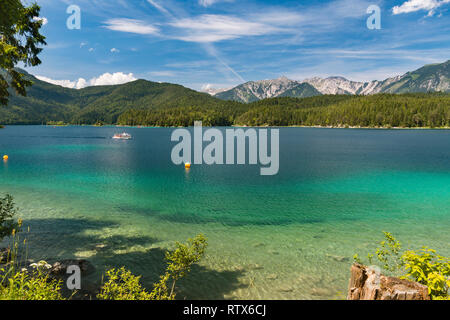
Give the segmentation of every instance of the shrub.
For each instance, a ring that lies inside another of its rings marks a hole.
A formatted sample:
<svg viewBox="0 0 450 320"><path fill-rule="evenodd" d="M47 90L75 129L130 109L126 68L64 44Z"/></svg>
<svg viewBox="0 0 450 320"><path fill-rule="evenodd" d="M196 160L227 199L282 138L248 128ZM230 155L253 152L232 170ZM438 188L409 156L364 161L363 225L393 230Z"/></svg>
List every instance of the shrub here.
<svg viewBox="0 0 450 320"><path fill-rule="evenodd" d="M380 242L380 247L376 249L375 254L368 254L368 258L370 265L375 257L380 262L385 270L399 274L400 278L415 281L427 286L430 294L431 298L436 300L449 299L450 277L450 259L437 254L436 251L425 246L416 251L412 250L408 250L401 253L401 244L390 232L384 232L385 240ZM354 257L356 263L364 264L356 253Z"/></svg>
<svg viewBox="0 0 450 320"><path fill-rule="evenodd" d="M60 292L62 283L62 280L49 279L48 271L47 273L45 269L49 266L43 261L42 261L35 265L35 269L33 272L29 273L26 269L9 274L11 271L16 270L14 268L8 269L10 270L1 269L1 273L6 272L1 278L0 293L0 300L64 300Z"/></svg>
<svg viewBox="0 0 450 320"><path fill-rule="evenodd" d="M19 253L22 249L19 231L22 225L22 220L15 222L13 217L17 211L12 196L8 195L0 201L0 241L3 237L12 235L12 243L8 251L6 264L0 270L0 300L64 300L61 292L62 280L50 279L48 269L52 267L44 261L29 265L35 269L31 273L25 268L20 270ZM201 260L207 246L207 238L201 234L192 239L188 239L186 244L176 242L176 249L171 252L166 252L166 258L168 265L165 274L160 277L160 281L154 285L153 291L149 294L140 284L140 276L135 276L123 267L119 269L111 269L106 272L107 281L102 286L98 298L104 300L175 300L175 285L178 280L187 275L192 265ZM26 239L23 243L26 263Z"/></svg>
<svg viewBox="0 0 450 320"><path fill-rule="evenodd" d="M408 250L402 254L402 264L406 271L406 275L401 278L411 279L427 286L428 286L430 295L435 299L449 299L448 293L450 285L450 259L437 254L436 251L427 247L423 247L417 251Z"/></svg>
<svg viewBox="0 0 450 320"><path fill-rule="evenodd" d="M17 210L14 203L12 195L7 194L4 198L0 198L0 241L2 241L5 237L9 236L13 233L13 229L16 232L20 231L20 227L19 223L14 220L14 215L16 214Z"/></svg>
<svg viewBox="0 0 450 320"><path fill-rule="evenodd" d="M106 272L107 282L103 284L101 291L96 297L102 300L150 300L150 294L139 284L140 276L135 276L129 271L123 267L119 269L111 269Z"/></svg>
<svg viewBox="0 0 450 320"><path fill-rule="evenodd" d="M17 222L12 221L12 216L17 212L12 201L12 197L8 196L1 200L0 210L3 220L2 227L6 226L8 227L3 229L4 234L12 236L11 244L7 251L7 256L3 266L0 270L0 300L63 300L60 290L61 289L62 281L49 278L48 269L52 267L44 261L31 264L31 271L25 268L20 268L20 263L19 259L23 259L22 263L26 263L26 239L22 243L19 232L22 225L22 219ZM8 216L8 221L3 218ZM20 258L20 251L22 254L22 258Z"/></svg>
<svg viewBox="0 0 450 320"><path fill-rule="evenodd" d="M204 254L207 244L207 240L205 236L201 234L192 239L188 239L188 243L184 244L177 242L175 251L170 252L166 252L166 259L168 263L165 274L161 276L159 282L156 283L151 293L148 293L139 283L140 277L135 276L123 267L117 270L113 269L107 270L106 275L108 280L102 285L101 290L97 297L103 300L175 300L175 285L178 280L186 276L190 270L192 265L200 260Z"/></svg>

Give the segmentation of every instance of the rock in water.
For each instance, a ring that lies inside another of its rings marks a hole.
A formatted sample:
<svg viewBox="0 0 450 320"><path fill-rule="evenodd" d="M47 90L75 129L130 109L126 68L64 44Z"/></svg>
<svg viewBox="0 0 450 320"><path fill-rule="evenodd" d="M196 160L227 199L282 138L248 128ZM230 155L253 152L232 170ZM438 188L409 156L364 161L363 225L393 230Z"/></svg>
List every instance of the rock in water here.
<svg viewBox="0 0 450 320"><path fill-rule="evenodd" d="M368 267L354 263L351 268L351 275L347 299L350 300L430 300L427 287L419 283L401 279L394 277L385 276Z"/></svg>
<svg viewBox="0 0 450 320"><path fill-rule="evenodd" d="M276 280L278 278L277 274L269 274L267 277L268 280Z"/></svg>
<svg viewBox="0 0 450 320"><path fill-rule="evenodd" d="M73 260L69 259L67 260L62 260L64 261L54 263L50 272L53 275L66 275L67 270L68 266L72 265L76 265L80 267L80 271L83 273L90 273L93 271L94 267L86 260Z"/></svg>

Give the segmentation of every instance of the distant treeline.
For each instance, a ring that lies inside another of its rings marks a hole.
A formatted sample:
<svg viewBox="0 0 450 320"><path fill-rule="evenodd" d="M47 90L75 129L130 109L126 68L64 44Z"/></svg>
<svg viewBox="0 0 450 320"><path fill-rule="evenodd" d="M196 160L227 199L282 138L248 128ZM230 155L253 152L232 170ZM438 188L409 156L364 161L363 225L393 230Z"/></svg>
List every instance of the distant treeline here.
<svg viewBox="0 0 450 320"><path fill-rule="evenodd" d="M79 90L64 88L43 82L32 77L34 84L28 91L27 97L11 95L8 106L0 107L0 124L49 124L53 125L74 124L100 125L105 124L156 126L192 126L194 121L201 120L205 126L225 126L236 125L259 126L283 126L384 127L450 127L450 93L382 94L366 96L340 95L322 95L304 98L282 97L267 99L247 104L233 101L226 101L176 85L164 83L157 83L140 80L116 86L89 87Z"/></svg>
<svg viewBox="0 0 450 320"><path fill-rule="evenodd" d="M392 127L450 127L450 93L382 94L366 96L344 95L321 95L300 98L282 97L267 99L246 104L238 102L222 100L205 93L201 93L179 85L139 80L115 86L93 86L78 90L65 88L42 81L26 73L26 78L33 82L25 97L11 93L8 105L0 107L0 124L49 124L53 125L74 124L96 125L109 124L155 126L192 126L194 121L201 120L205 126L225 126L236 125L259 126L275 126Z"/></svg>
<svg viewBox="0 0 450 320"><path fill-rule="evenodd" d="M233 102L225 102L210 106L206 105L199 107L191 106L179 106L172 108L144 109L131 109L126 111L119 116L117 124L124 125L165 126L191 126L197 120L202 120L204 126L223 126L236 125L259 126L299 126L368 127L450 127L450 94L438 93L419 93L415 94L380 94L368 96L328 95L304 98L277 98L267 99L248 104L244 104Z"/></svg>

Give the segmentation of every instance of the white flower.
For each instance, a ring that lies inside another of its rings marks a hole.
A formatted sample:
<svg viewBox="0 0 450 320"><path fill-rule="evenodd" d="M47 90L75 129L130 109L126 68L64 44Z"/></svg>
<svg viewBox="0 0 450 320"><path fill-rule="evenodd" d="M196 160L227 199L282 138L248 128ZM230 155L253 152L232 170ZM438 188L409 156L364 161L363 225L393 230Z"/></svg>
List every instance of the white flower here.
<svg viewBox="0 0 450 320"><path fill-rule="evenodd" d="M30 264L30 267L37 268L43 268L50 269L53 267L45 261L42 260L37 263L34 263Z"/></svg>

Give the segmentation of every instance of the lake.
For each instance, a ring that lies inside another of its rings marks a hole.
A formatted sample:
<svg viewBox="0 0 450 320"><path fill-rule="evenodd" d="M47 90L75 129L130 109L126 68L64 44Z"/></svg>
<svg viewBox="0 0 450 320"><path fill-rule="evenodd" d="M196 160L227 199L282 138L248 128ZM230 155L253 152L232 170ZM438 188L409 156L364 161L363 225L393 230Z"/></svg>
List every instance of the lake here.
<svg viewBox="0 0 450 320"><path fill-rule="evenodd" d="M377 130L301 128L280 128L280 166L278 176L263 176L259 174L260 166L243 165L223 166L193 165L189 171L171 163L171 150L176 143L169 141L173 128L60 127L40 126L9 126L0 130L0 155L9 154L9 161L0 163L0 195L11 192L30 232L24 232L29 242L30 258L52 260L69 258L88 259L96 268L96 272L88 276L90 280L99 282L106 268L122 265L143 276L142 281L149 289L164 269L164 250L173 247L173 243L203 233L208 237L207 255L178 286L179 297L194 299L328 299L345 297L353 254L366 256L383 237L382 231L391 231L406 247L417 248L426 244L444 255L450 255L450 130ZM112 140L111 136L125 130L134 137L130 141Z"/></svg>

